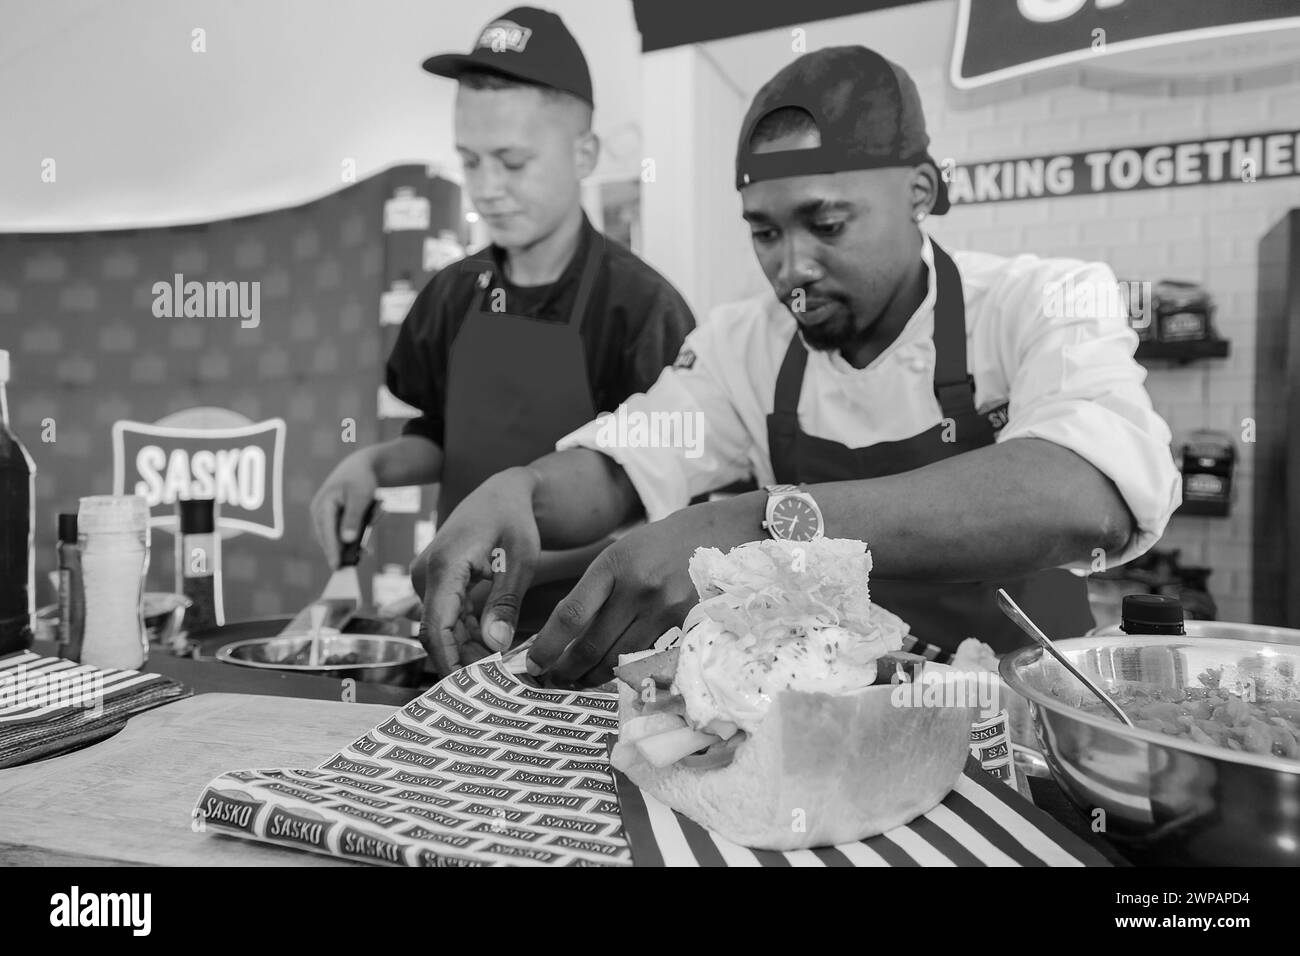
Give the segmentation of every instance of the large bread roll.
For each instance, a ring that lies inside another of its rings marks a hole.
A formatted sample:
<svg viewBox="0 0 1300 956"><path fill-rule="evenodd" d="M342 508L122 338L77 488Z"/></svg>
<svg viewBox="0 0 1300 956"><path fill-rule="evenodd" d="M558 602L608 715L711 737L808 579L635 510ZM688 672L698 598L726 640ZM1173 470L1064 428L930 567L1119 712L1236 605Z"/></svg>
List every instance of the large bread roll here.
<svg viewBox="0 0 1300 956"><path fill-rule="evenodd" d="M880 685L838 696L783 690L752 736L739 746L731 765L718 769L692 769L679 763L658 770L646 761L632 741L621 739L614 747L611 762L640 788L710 830L738 844L761 849L786 850L858 841L908 822L936 806L956 784L968 756L970 724L979 716L977 707L897 707L891 700L892 686ZM637 715L637 694L620 682L620 718L623 723Z"/></svg>

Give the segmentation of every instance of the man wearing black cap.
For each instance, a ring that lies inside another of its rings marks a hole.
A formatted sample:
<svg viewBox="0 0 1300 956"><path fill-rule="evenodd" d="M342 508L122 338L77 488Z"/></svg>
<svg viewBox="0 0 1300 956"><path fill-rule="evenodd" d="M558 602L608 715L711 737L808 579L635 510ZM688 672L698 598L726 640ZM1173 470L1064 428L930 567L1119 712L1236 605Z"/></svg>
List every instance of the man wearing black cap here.
<svg viewBox="0 0 1300 956"><path fill-rule="evenodd" d="M426 554L426 625L447 645L458 593L495 547L517 557L509 571L494 576L483 619L509 621L539 541L549 547L577 546L642 513L652 521L607 548L548 621L530 654L530 665L559 683L604 681L617 654L645 648L681 619L696 599L686 563L697 546L730 547L765 536L803 541L821 535L865 540L873 552L872 600L902 616L919 639L949 652L970 635L1004 652L1024 642L998 611L993 592L1005 586L1050 635L1080 634L1091 625L1084 582L1066 569L1127 561L1153 545L1180 499L1166 424L1153 412L1125 319L1096 307L1118 299L1113 273L1100 263L944 252L919 225L949 207L944 183L931 157L918 94L903 69L864 47L838 47L807 54L786 67L758 93L742 126L735 175L754 249L776 295L722 307L688 338L681 355L647 393L627 400L630 412L701 414L706 424L703 454L692 457L672 449L612 447L596 421L562 440L556 453L490 479L470 498ZM751 474L765 490L684 508L691 497Z"/></svg>
<svg viewBox="0 0 1300 956"><path fill-rule="evenodd" d="M557 15L521 6L487 24L471 53L437 55L423 62L425 71L459 80L454 129L469 197L486 226L493 245L473 257L445 267L422 289L404 322L387 366L387 385L394 394L423 413L406 424L400 439L353 453L334 470L314 498L312 512L317 534L332 564L337 564L336 522L341 511L343 540L351 540L377 487L440 482L440 522L487 477L510 466L526 464L553 448L558 438L652 384L695 324L688 307L672 285L628 250L604 240L587 219L580 205L580 182L595 168L599 144L591 129L594 93L583 52ZM530 606L538 609L538 625L604 544L592 538L579 549L547 556L533 578Z"/></svg>

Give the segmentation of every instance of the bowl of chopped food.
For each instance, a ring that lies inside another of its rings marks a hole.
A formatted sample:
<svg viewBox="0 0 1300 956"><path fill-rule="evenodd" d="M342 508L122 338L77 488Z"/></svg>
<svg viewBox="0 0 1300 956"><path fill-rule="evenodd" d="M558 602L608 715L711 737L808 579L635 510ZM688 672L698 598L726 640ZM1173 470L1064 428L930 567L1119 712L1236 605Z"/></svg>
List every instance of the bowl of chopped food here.
<svg viewBox="0 0 1300 956"><path fill-rule="evenodd" d="M232 642L221 647L216 654L218 661L241 666L405 686L418 686L421 682L427 654L418 640L395 636L341 633L333 628L322 628L314 658L311 635L301 634L256 638Z"/></svg>
<svg viewBox="0 0 1300 956"><path fill-rule="evenodd" d="M1009 686L1029 701L1037 740L1054 779L1077 808L1134 863L1157 865L1300 865L1300 630L1189 620L1186 636L1130 635L1113 628L1055 643L1073 664L1102 686L1136 725L1127 728L1067 670L1035 645L1004 657L999 672Z"/></svg>

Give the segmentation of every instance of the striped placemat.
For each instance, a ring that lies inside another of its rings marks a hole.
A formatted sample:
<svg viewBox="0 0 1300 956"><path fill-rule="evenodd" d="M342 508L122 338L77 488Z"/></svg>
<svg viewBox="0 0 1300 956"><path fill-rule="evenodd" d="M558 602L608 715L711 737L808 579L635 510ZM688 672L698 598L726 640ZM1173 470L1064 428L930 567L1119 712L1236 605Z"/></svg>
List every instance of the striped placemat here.
<svg viewBox="0 0 1300 956"><path fill-rule="evenodd" d="M112 733L134 714L189 695L189 691L177 682L163 676L131 670L105 669L24 651L0 658L0 768L18 765L79 747Z"/></svg>
<svg viewBox="0 0 1300 956"><path fill-rule="evenodd" d="M642 791L618 770L614 773L625 831L635 866L1111 866L1103 855L1003 783L986 774L971 757L955 789L937 807L910 823L864 841L824 848L783 852L748 849L712 833Z"/></svg>
<svg viewBox="0 0 1300 956"><path fill-rule="evenodd" d="M953 654L936 646L920 640L911 634L905 634L902 639L902 651L919 655L938 663L949 663Z"/></svg>

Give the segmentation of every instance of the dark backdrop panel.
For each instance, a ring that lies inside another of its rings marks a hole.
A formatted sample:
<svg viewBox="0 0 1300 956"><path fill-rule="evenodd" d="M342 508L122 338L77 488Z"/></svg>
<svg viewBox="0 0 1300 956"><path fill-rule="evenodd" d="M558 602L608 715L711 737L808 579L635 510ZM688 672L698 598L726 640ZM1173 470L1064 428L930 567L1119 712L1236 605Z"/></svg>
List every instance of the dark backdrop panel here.
<svg viewBox="0 0 1300 956"><path fill-rule="evenodd" d="M644 52L765 31L780 26L797 26L818 20L829 19L922 2L927 0L804 0L796 4L785 0L711 0L707 4L694 0L633 0L634 10Z"/></svg>
<svg viewBox="0 0 1300 956"><path fill-rule="evenodd" d="M307 505L318 484L345 454L382 436L375 403L387 346L379 321L379 297L386 280L383 204L399 184L438 196L428 234L457 225L460 193L455 184L428 178L422 165L395 168L301 207L198 226L75 234L0 234L0 348L10 349L13 369L9 393L11 421L37 463L36 542L39 604L55 600L46 575L54 566L56 514L76 510L79 496L112 492L112 425L122 418L150 423L183 409L211 405L241 413L256 422L278 417L286 421L283 487L284 533L278 541L245 533L225 541L226 617L231 620L294 611L318 594L328 574L311 534ZM242 329L238 318L158 318L153 315L154 282L170 282L177 272L188 281L260 281L260 325ZM173 590L172 535L155 529L148 588ZM356 419L356 445L342 442L343 418Z"/></svg>

